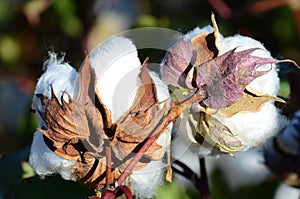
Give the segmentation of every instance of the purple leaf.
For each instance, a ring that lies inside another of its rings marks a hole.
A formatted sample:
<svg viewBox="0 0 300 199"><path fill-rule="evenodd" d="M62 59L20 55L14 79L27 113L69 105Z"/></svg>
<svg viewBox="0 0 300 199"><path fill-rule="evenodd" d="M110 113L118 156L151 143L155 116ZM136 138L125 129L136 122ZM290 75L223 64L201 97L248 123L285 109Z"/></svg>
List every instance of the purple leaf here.
<svg viewBox="0 0 300 199"><path fill-rule="evenodd" d="M183 37L180 37L176 43L167 51L165 57L163 61L162 70L162 80L168 85L172 85L177 87L182 86L180 87L185 87L183 84L185 83L186 75L188 72L192 68L188 67L192 61L192 59L195 53L195 50L193 53L193 49L190 41L184 41Z"/></svg>
<svg viewBox="0 0 300 199"><path fill-rule="evenodd" d="M230 106L242 97L245 87L256 78L269 72L272 69L266 70L257 70L260 66L274 63L278 63L279 61L272 58L264 58L250 55L252 52L260 48L254 48L246 50L239 52L235 52L235 49L231 50L224 54L208 61L200 65L195 67L195 70L191 70L190 73L194 73L193 75L188 74L195 77L196 85L202 92L205 91L208 97L204 100L205 104L211 108L218 109L224 107ZM193 89L192 83L187 78L186 83L189 88Z"/></svg>

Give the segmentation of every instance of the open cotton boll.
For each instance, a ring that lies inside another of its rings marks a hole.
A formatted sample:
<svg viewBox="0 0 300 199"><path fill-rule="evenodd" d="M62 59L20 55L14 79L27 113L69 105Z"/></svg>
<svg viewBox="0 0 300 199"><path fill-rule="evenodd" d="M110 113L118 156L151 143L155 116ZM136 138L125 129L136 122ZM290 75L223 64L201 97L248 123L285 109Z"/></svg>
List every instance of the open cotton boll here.
<svg viewBox="0 0 300 199"><path fill-rule="evenodd" d="M141 64L139 60L136 47L131 40L121 37L115 36L110 38L92 50L89 56L92 68L94 68L97 78L97 88L104 103L111 112L113 121L118 120L132 105L138 89L141 85L138 77L141 69ZM146 198L152 198L154 191L161 183L165 165L162 162L162 160L157 161L151 161L147 166L140 170L134 170L132 175L130 176L132 187L137 197ZM170 96L168 88L160 79L156 73L150 71L150 75L156 86L158 101L163 102L171 98ZM167 129L155 142L163 147L161 149L153 153L153 157L157 157L161 159L164 153L166 148L170 143L170 132L173 124L170 124Z"/></svg>
<svg viewBox="0 0 300 199"><path fill-rule="evenodd" d="M49 59L44 63L46 71L42 75L38 81L34 94L42 94L50 98L52 94L52 89L57 98L61 102L61 95L65 92L69 94L74 100L77 94L77 74L76 70L67 63L63 63L63 58L58 59L56 53L49 53ZM29 160L30 163L38 175L48 175L58 173L66 180L70 180L72 171L72 167L75 163L75 161L68 160L61 157L57 155L52 151L48 148L44 142L43 135L37 130L34 135L33 141L31 146L31 150ZM32 108L43 112L44 109L40 101L40 99L34 96L33 101ZM45 127L42 119L37 110L36 114L40 122L40 127ZM68 96L64 94L64 100L68 101Z"/></svg>
<svg viewBox="0 0 300 199"><path fill-rule="evenodd" d="M215 115L218 119L231 129L241 140L245 149L254 147L257 148L262 147L267 141L270 138L279 132L282 128L288 124L288 120L278 112L280 111L275 107L274 102L267 102L261 109L261 110L255 113L251 112L246 112L240 113L229 118L220 117L218 114ZM222 39L219 43L220 51L220 55L234 48L237 48L236 51L240 51L252 48L260 48L252 53L252 55L267 58L271 58L270 54L264 47L261 43L251 38L239 35L235 35L235 36ZM275 64L270 64L259 67L258 70L265 70L272 69L267 73L257 78L248 85L252 88L262 93L265 93L276 97L279 87L279 79L277 73L277 69Z"/></svg>

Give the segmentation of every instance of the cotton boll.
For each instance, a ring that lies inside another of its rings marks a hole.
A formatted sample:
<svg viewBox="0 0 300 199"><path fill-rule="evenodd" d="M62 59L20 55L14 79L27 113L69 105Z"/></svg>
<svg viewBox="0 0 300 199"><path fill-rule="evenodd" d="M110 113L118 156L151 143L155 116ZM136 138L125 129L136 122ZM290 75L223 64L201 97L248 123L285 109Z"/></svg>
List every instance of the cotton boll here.
<svg viewBox="0 0 300 199"><path fill-rule="evenodd" d="M78 90L77 85L77 74L76 70L67 63L63 63L63 58L58 59L56 53L49 53L50 58L46 61L44 65L46 70L42 75L38 81L34 94L42 94L51 99L52 89L57 98L60 102L63 92L67 93L74 99L77 95ZM75 161L71 161L63 158L57 155L46 146L44 141L43 136L39 131L36 131L33 140L31 147L30 159L30 163L35 170L39 175L48 175L58 173L65 179L69 180L71 179L72 167L75 163ZM32 109L38 109L41 113L44 109L41 103L40 99L34 96L33 100ZM38 111L36 111L36 114L40 122L41 122L40 127L44 127L45 125ZM69 100L67 95L64 95L64 100L68 101Z"/></svg>
<svg viewBox="0 0 300 199"><path fill-rule="evenodd" d="M71 180L72 168L76 161L73 161L65 159L57 155L52 151L48 148L44 142L43 135L38 131L36 131L34 135L33 141L32 143L29 161L30 164L38 175L49 175L57 173L59 173L63 179L67 180ZM76 181L76 178L73 178L72 180Z"/></svg>
<svg viewBox="0 0 300 199"><path fill-rule="evenodd" d="M138 75L140 71L141 65L137 55L137 50L132 41L126 38L115 36L113 36L97 46L97 47L90 52L89 56L91 65L95 70L97 78L97 87L101 97L104 103L111 112L113 122L114 122L127 111L130 107L133 101L132 95L134 97L137 90L138 84Z"/></svg>

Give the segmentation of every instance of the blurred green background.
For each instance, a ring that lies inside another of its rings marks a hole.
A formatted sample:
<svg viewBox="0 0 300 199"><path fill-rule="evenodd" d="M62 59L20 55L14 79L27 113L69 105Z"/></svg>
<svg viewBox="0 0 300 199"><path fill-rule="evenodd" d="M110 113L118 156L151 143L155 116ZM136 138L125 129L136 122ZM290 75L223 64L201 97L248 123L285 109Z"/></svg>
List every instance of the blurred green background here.
<svg viewBox="0 0 300 199"><path fill-rule="evenodd" d="M300 1L272 0L257 1L251 0L187 0L183 1L171 0L97 0L93 1L65 0L0 0L0 198L85 198L92 195L94 191L75 183L64 181L58 176L46 177L46 180L41 179L34 174L27 161L33 133L38 124L34 115L30 111L31 100L35 84L42 72L43 64L50 49L56 52L66 52L65 59L74 67L79 68L84 56L84 52L89 50L109 36L131 28L151 26L169 28L185 33L197 26L204 26L210 24L210 16L213 11L221 32L225 37L237 33L251 37L260 41L270 50L274 57L283 58L288 58L300 63ZM272 198L278 183L274 178L269 178L259 184L248 186L232 191L227 187L220 171L216 170L211 177L213 198ZM177 183L173 183L160 188L158 192L162 198L200 198L199 194L193 189L185 188ZM283 83L279 94L287 98L289 94L289 86L284 75L294 69L287 64L281 66L280 76Z"/></svg>

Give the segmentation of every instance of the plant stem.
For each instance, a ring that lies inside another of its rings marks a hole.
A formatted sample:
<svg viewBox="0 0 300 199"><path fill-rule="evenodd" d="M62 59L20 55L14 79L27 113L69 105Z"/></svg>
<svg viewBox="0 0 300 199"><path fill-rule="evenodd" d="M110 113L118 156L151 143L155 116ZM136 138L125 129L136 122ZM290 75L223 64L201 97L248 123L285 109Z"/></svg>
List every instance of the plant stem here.
<svg viewBox="0 0 300 199"><path fill-rule="evenodd" d="M206 169L205 163L205 159L203 158L199 158L200 166L200 171L201 177L200 182L200 186L199 188L201 196L202 199L210 199L211 197L210 198L210 193L208 183L208 179Z"/></svg>
<svg viewBox="0 0 300 199"><path fill-rule="evenodd" d="M110 146L106 146L105 148L106 156L106 188L109 188L112 182L112 178L111 165L111 148Z"/></svg>
<svg viewBox="0 0 300 199"><path fill-rule="evenodd" d="M194 102L205 98L198 93L193 94L191 97L180 104L172 108L162 122L157 126L153 132L150 137L149 136L144 144L130 162L125 169L117 181L117 184L120 185L125 181L126 177L130 174L134 167L139 161L151 146L159 137L164 132L168 125L179 117L182 112Z"/></svg>

